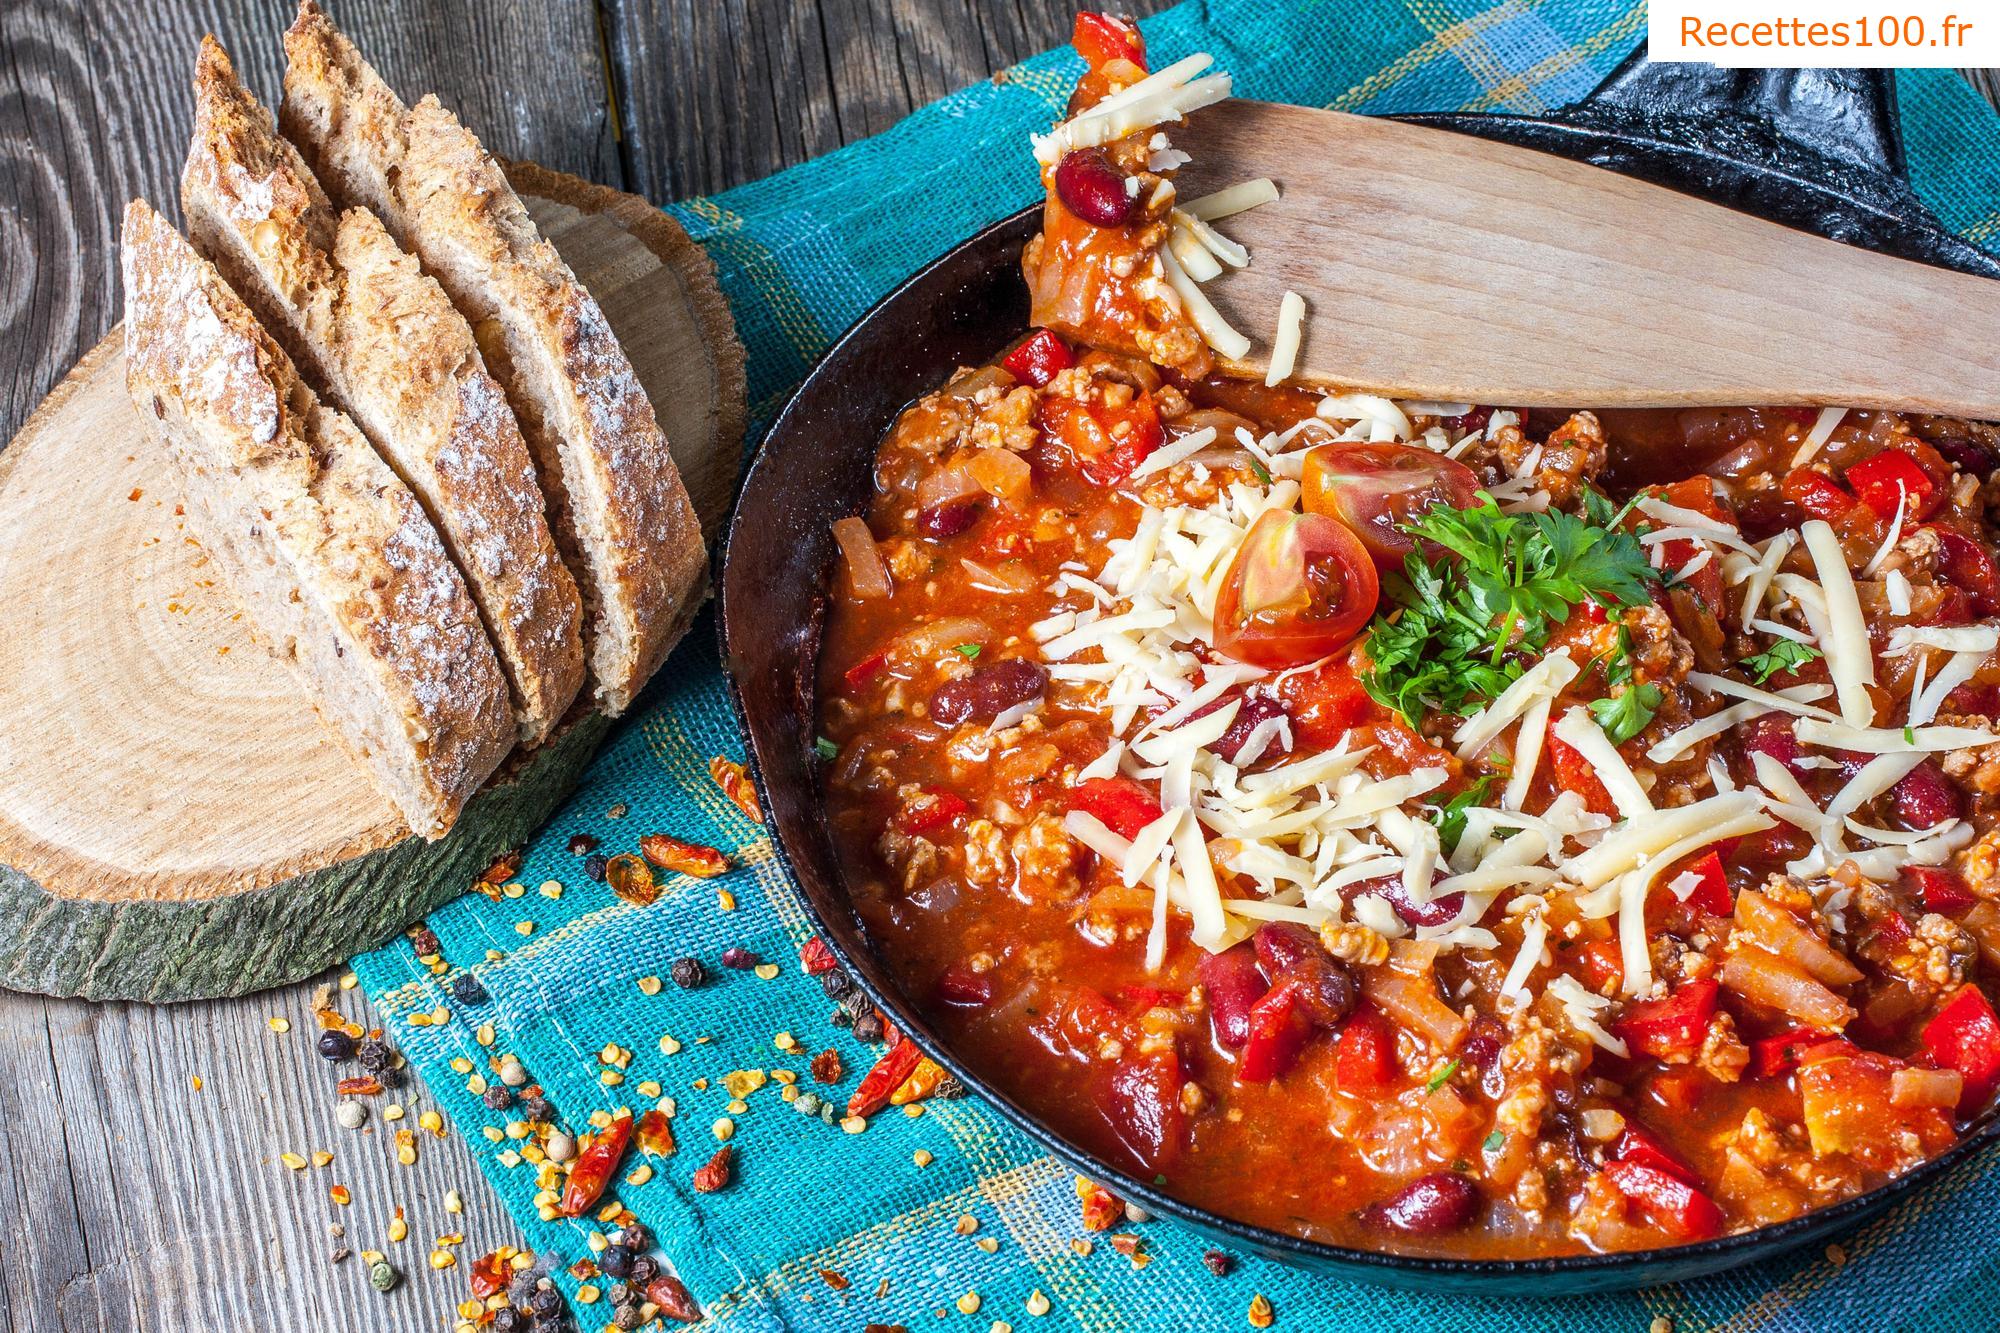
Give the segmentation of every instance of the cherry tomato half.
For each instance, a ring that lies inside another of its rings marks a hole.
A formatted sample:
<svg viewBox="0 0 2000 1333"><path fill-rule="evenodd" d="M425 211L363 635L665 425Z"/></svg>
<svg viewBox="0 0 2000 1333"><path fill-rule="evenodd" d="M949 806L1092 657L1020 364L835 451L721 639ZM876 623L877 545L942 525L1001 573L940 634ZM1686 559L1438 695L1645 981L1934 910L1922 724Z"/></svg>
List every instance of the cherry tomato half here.
<svg viewBox="0 0 2000 1333"><path fill-rule="evenodd" d="M1226 656L1263 668L1286 668L1332 654L1359 634L1375 613L1379 590L1378 576L1366 550L1352 532L1331 517L1274 510L1264 513L1250 529L1220 589L1215 610L1215 647Z"/></svg>
<svg viewBox="0 0 2000 1333"><path fill-rule="evenodd" d="M1475 504L1480 481L1470 468L1423 447L1390 443L1338 443L1316 447L1306 455L1303 474L1304 506L1308 512L1334 517L1355 533L1380 568L1396 568L1414 548L1414 540L1396 525L1440 505L1465 509Z"/></svg>

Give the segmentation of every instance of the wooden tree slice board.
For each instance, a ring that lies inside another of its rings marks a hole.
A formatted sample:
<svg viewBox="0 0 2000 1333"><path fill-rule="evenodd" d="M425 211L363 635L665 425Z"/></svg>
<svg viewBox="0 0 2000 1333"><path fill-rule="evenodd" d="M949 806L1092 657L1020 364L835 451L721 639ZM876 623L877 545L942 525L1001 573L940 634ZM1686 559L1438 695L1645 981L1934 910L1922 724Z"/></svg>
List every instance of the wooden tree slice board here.
<svg viewBox="0 0 2000 1333"><path fill-rule="evenodd" d="M0 457L0 681L0 985L52 994L161 1001L241 993L301 978L381 940L467 887L496 856L524 842L569 794L609 728L608 720L580 708L549 746L512 758L439 843L416 840L317 715L289 668L256 639L229 586L185 528L162 448L125 396L121 330L115 329L62 380ZM524 163L507 169L542 228L599 301L653 401L708 537L714 535L732 499L745 419L743 356L708 259L673 221L640 199Z"/></svg>

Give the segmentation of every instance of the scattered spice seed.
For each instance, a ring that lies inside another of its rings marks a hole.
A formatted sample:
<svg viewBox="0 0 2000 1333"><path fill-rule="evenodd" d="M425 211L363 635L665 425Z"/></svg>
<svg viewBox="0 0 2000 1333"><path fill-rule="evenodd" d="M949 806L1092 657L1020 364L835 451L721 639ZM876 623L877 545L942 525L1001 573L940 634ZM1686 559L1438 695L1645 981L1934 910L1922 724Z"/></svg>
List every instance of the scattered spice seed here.
<svg viewBox="0 0 2000 1333"><path fill-rule="evenodd" d="M399 1243L406 1239L408 1232L408 1225L399 1206L388 1227L388 1239L393 1243Z"/></svg>
<svg viewBox="0 0 2000 1333"><path fill-rule="evenodd" d="M1025 1305L1026 1311L1032 1316L1039 1318L1047 1315L1052 1307L1049 1298L1039 1289L1034 1289L1026 1300Z"/></svg>
<svg viewBox="0 0 2000 1333"><path fill-rule="evenodd" d="M932 1164L935 1159L932 1153L924 1149L918 1149L913 1154L914 1164L919 1168L925 1168Z"/></svg>
<svg viewBox="0 0 2000 1333"><path fill-rule="evenodd" d="M358 1102L343 1099L339 1104L336 1111L336 1120L339 1125L350 1130L358 1129L365 1123L367 1116L366 1108Z"/></svg>
<svg viewBox="0 0 2000 1333"><path fill-rule="evenodd" d="M503 1059L497 1072L502 1083L511 1088L517 1088L525 1085L529 1079L524 1066L515 1057L509 1056Z"/></svg>
<svg viewBox="0 0 2000 1333"><path fill-rule="evenodd" d="M780 973L780 966L774 963L763 963L753 968L753 974L761 980L769 981L775 979Z"/></svg>
<svg viewBox="0 0 2000 1333"><path fill-rule="evenodd" d="M658 1043L661 1054L670 1056L678 1053L682 1048L682 1043L669 1034L663 1034Z"/></svg>
<svg viewBox="0 0 2000 1333"><path fill-rule="evenodd" d="M881 1041L885 1033L885 1026L880 1016L872 1012L854 1019L853 1030L856 1039L866 1044L870 1044Z"/></svg>
<svg viewBox="0 0 2000 1333"><path fill-rule="evenodd" d="M974 1234L978 1229L978 1219L972 1214L962 1214L956 1220L954 1226L954 1233L961 1236L968 1236Z"/></svg>
<svg viewBox="0 0 2000 1333"><path fill-rule="evenodd" d="M485 1106L495 1111L503 1111L509 1108L513 1101L513 1093L505 1085L489 1085L482 1095L482 1101Z"/></svg>
<svg viewBox="0 0 2000 1333"><path fill-rule="evenodd" d="M734 894L726 889L719 889L717 893L718 909L725 912L732 912L736 910L738 904Z"/></svg>
<svg viewBox="0 0 2000 1333"><path fill-rule="evenodd" d="M352 1200L351 1192L347 1186L337 1184L330 1187L329 1193L332 1200L335 1204L345 1207L350 1205Z"/></svg>
<svg viewBox="0 0 2000 1333"><path fill-rule="evenodd" d="M717 1140L725 1142L732 1138L735 1132L735 1126L732 1120L726 1117L715 1119L712 1125L712 1133Z"/></svg>
<svg viewBox="0 0 2000 1333"><path fill-rule="evenodd" d="M754 786L748 777L743 765L717 755L709 761L710 776L747 819L762 824L763 817Z"/></svg>
<svg viewBox="0 0 2000 1333"><path fill-rule="evenodd" d="M323 1167L330 1164L333 1159L333 1154L325 1150L315 1150L311 1156L312 1164L316 1167Z"/></svg>
<svg viewBox="0 0 2000 1333"><path fill-rule="evenodd" d="M1247 1311L1247 1320L1252 1328L1265 1329L1271 1327L1275 1321L1275 1312L1271 1303L1262 1293L1253 1296Z"/></svg>
<svg viewBox="0 0 2000 1333"><path fill-rule="evenodd" d="M464 1004L472 1005L483 1004L491 997L477 977L471 973L465 972L454 977L451 986L452 993L455 999Z"/></svg>
<svg viewBox="0 0 2000 1333"><path fill-rule="evenodd" d="M289 1019L279 1016L273 1016L267 1019L267 1026L272 1032L280 1034L288 1033L291 1026Z"/></svg>
<svg viewBox="0 0 2000 1333"><path fill-rule="evenodd" d="M289 1168L295 1171L304 1171L309 1164L304 1157L294 1152L285 1151L280 1154L280 1161Z"/></svg>
<svg viewBox="0 0 2000 1333"><path fill-rule="evenodd" d="M868 1122L866 1118L858 1115L850 1115L841 1119L839 1123L844 1132L851 1134L859 1134L865 1131Z"/></svg>
<svg viewBox="0 0 2000 1333"><path fill-rule="evenodd" d="M956 1308L962 1313L968 1315L976 1314L981 1306L981 1299L977 1291L968 1291L955 1302Z"/></svg>
<svg viewBox="0 0 2000 1333"><path fill-rule="evenodd" d="M623 819L629 812L629 805L623 801L612 804L605 812L605 818L615 821Z"/></svg>
<svg viewBox="0 0 2000 1333"><path fill-rule="evenodd" d="M853 980L844 970L836 969L821 974L820 982L823 993L830 999L837 1001L844 999L854 988Z"/></svg>
<svg viewBox="0 0 2000 1333"><path fill-rule="evenodd" d="M561 1163L570 1161L576 1156L577 1144L573 1136L565 1132L557 1131L550 1136L545 1149L546 1154L551 1161Z"/></svg>
<svg viewBox="0 0 2000 1333"><path fill-rule="evenodd" d="M694 1172L692 1183L697 1192L716 1192L726 1187L731 1182L734 1148L725 1145L717 1151L705 1165Z"/></svg>
<svg viewBox="0 0 2000 1333"><path fill-rule="evenodd" d="M439 938L429 926L421 926L412 932L410 937L413 947L419 956L436 955L441 953L441 944Z"/></svg>
<svg viewBox="0 0 2000 1333"><path fill-rule="evenodd" d="M662 991L662 979L655 974L638 978L636 983L639 990L647 996L656 996Z"/></svg>
<svg viewBox="0 0 2000 1333"><path fill-rule="evenodd" d="M399 1282L400 1276L397 1270L385 1260L377 1260L369 1267L369 1283L376 1291L385 1293L393 1289Z"/></svg>

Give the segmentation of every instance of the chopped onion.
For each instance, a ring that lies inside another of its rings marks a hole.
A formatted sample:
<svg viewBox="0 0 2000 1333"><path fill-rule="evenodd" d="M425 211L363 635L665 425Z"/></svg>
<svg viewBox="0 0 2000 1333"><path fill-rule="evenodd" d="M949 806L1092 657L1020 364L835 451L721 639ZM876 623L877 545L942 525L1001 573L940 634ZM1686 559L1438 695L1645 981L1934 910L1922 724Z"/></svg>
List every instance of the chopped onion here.
<svg viewBox="0 0 2000 1333"><path fill-rule="evenodd" d="M943 391L948 396L964 399L972 398L985 389L993 387L1010 388L1015 382L1013 375L1000 365L990 364L969 372L946 385Z"/></svg>
<svg viewBox="0 0 2000 1333"><path fill-rule="evenodd" d="M1954 1069L1927 1069L1910 1067L1896 1070L1891 1078L1891 1100L1896 1107L1933 1107L1955 1109L1963 1092L1963 1074Z"/></svg>
<svg viewBox="0 0 2000 1333"><path fill-rule="evenodd" d="M1755 947L1740 949L1727 957L1719 973L1720 985L1750 1001L1775 1008L1806 1025L1826 1031L1840 1031L1856 1016L1855 1010L1824 985L1796 965Z"/></svg>
<svg viewBox="0 0 2000 1333"><path fill-rule="evenodd" d="M850 586L855 596L864 599L888 598L892 592L890 577L870 530L860 517L850 516L836 521L832 526L832 532L841 549Z"/></svg>
<svg viewBox="0 0 2000 1333"><path fill-rule="evenodd" d="M973 472L970 459L963 453L954 456L950 461L927 471L916 490L916 501L919 509L930 509L981 493L981 487Z"/></svg>
<svg viewBox="0 0 2000 1333"><path fill-rule="evenodd" d="M977 486L1002 501L1018 502L1026 499L1032 486L1032 468L1025 458L1004 448L979 448L972 452L968 469Z"/></svg>

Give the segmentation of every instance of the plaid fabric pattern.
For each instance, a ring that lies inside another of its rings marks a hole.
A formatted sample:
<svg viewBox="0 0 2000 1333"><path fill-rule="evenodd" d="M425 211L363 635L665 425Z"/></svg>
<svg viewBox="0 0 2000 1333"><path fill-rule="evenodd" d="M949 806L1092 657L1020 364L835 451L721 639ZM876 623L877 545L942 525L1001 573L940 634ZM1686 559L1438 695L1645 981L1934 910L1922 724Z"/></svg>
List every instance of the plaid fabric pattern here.
<svg viewBox="0 0 2000 1333"><path fill-rule="evenodd" d="M2000 1297L2000 1257L1983 1243L2000 1162L1973 1162L1948 1183L1843 1240L1842 1249L1631 1295L1495 1303L1391 1293L1314 1276L1247 1256L1222 1280L1202 1267L1203 1238L1162 1220L1139 1227L1152 1261L1141 1269L1103 1243L1084 1256L1071 1174L973 1101L931 1102L917 1119L886 1112L855 1136L785 1103L776 1079L748 1094L736 1120L739 1180L721 1194L695 1194L689 1177L716 1147L709 1127L731 1101L722 1077L733 1070L785 1070L809 1089L808 1055L834 1046L850 1071L833 1096L842 1102L873 1054L827 1021L832 1006L796 961L809 929L762 828L735 809L707 776L710 756L741 757L705 617L605 749L569 806L525 853L519 898L468 895L431 916L451 969L434 977L402 940L354 961L368 995L534 1247L584 1257L592 1221L540 1221L533 1164L508 1165L511 1141L488 1142L509 1116L487 1110L450 1063L515 1053L573 1129L595 1112L650 1104L638 1085L655 1080L677 1101L680 1151L638 1186L615 1181L613 1193L649 1224L719 1330L858 1330L870 1322L985 1331L998 1319L1019 1329L1152 1330L1241 1327L1253 1293L1270 1298L1282 1329L1640 1330L1664 1314L1681 1330L1958 1329L1990 1325ZM885 134L728 193L671 208L715 259L748 351L754 436L831 339L908 271L1036 195L1026 135L1051 121L1080 67L1072 55L1055 51L922 109ZM1236 76L1240 95L1366 112L1461 108L1538 112L1581 96L1644 36L1644 4L1611 0L1304 0L1191 0L1145 24L1160 62L1205 49ZM1902 77L1902 107L1915 182L1951 226L2000 249L2000 119L1952 72L1918 70ZM735 869L712 882L665 877L659 902L635 909L586 876L567 840L586 832L617 853L653 831L722 847ZM707 963L712 979L698 990L639 987L688 954ZM721 950L739 944L780 965L775 979L718 967ZM600 1082L598 1054L611 1041L635 1053L621 1085ZM995 164L990 189L964 191L957 164L969 158ZM490 999L461 1004L448 985L464 969L476 974ZM412 1028L409 1016L441 1007L449 1021ZM601 1305L575 1308L585 1328L609 1315ZM982 1300L973 1316L953 1308L970 1291ZM964 1214L979 1222L972 1238L954 1230ZM1027 1304L1038 1291L1051 1308L1037 1318Z"/></svg>

